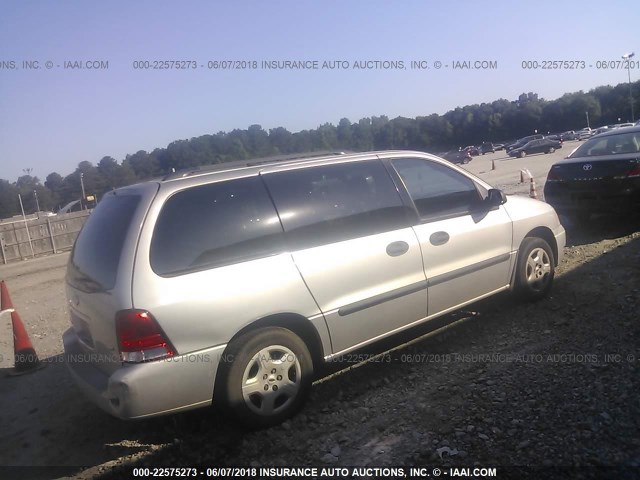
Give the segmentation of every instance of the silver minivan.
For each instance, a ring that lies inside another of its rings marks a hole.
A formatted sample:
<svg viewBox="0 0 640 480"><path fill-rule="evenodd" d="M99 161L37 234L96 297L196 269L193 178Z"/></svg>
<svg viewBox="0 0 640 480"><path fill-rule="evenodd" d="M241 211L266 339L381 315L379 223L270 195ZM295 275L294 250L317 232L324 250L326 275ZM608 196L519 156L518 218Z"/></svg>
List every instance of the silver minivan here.
<svg viewBox="0 0 640 480"><path fill-rule="evenodd" d="M509 288L525 299L536 300L548 293L565 244L565 233L553 208L540 201L516 196L509 197L462 169L433 155L408 151L387 151L356 154L335 154L319 157L230 163L182 173L120 189L105 195L78 236L67 269L67 289L72 327L64 334L66 364L79 386L95 403L114 416L127 419L171 413L216 404L228 410L250 426L261 427L284 421L302 406L319 366L346 353Z"/></svg>

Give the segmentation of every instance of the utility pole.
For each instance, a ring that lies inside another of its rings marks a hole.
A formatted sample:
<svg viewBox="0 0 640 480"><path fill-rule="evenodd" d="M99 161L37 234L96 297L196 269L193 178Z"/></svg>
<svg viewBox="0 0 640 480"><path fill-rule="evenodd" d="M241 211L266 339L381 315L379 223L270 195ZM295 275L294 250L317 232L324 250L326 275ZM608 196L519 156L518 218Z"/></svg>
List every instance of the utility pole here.
<svg viewBox="0 0 640 480"><path fill-rule="evenodd" d="M39 204L37 192L34 188L33 194L34 193L35 200L37 209L37 217L39 218L40 209Z"/></svg>
<svg viewBox="0 0 640 480"><path fill-rule="evenodd" d="M24 210L21 194L18 194L20 204L24 222L27 237L32 255L33 258L35 258L35 255L33 247L32 240L30 235L28 223L26 217ZM19 242L17 238L16 237L16 241Z"/></svg>
<svg viewBox="0 0 640 480"><path fill-rule="evenodd" d="M81 209L85 210L84 200L85 202L85 190L83 180L83 175L84 175L81 171L80 175L80 179L82 192L81 207Z"/></svg>
<svg viewBox="0 0 640 480"><path fill-rule="evenodd" d="M631 112L631 122L635 122L634 108L631 79L630 78L630 68L631 58L633 58L636 53L632 52L622 56L622 59L627 61L628 78L629 90L629 97Z"/></svg>

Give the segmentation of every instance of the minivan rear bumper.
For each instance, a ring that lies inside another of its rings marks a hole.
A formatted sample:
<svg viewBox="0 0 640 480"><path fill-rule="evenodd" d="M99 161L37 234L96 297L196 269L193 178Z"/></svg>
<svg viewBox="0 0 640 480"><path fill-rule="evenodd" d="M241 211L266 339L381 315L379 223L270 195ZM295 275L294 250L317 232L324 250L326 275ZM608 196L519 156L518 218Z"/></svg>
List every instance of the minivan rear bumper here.
<svg viewBox="0 0 640 480"><path fill-rule="evenodd" d="M179 412L211 404L216 373L226 344L199 351L162 360L136 364L125 364L110 374L101 370L91 363L91 354L85 351L75 331L71 328L64 333L63 338L65 353L65 362L77 385L91 401L110 414L121 419L133 419Z"/></svg>

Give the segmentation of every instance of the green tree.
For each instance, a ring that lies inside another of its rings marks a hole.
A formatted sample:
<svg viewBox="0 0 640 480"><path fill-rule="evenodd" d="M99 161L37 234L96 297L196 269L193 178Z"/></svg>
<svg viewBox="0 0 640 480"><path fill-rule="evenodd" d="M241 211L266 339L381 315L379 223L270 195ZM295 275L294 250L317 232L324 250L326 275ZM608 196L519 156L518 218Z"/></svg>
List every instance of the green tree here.
<svg viewBox="0 0 640 480"><path fill-rule="evenodd" d="M143 180L148 179L160 174L160 169L157 157L150 155L145 150L140 150L132 155L127 155L123 162L123 166L128 167L132 170L137 179Z"/></svg>
<svg viewBox="0 0 640 480"><path fill-rule="evenodd" d="M0 179L0 218L9 218L20 213L20 210L18 200L18 195L19 191L15 184L11 184L8 180Z"/></svg>
<svg viewBox="0 0 640 480"><path fill-rule="evenodd" d="M337 135L338 139L339 147L346 149L350 149L353 148L353 144L352 137L353 135L351 122L346 118L342 118L339 122L337 128Z"/></svg>

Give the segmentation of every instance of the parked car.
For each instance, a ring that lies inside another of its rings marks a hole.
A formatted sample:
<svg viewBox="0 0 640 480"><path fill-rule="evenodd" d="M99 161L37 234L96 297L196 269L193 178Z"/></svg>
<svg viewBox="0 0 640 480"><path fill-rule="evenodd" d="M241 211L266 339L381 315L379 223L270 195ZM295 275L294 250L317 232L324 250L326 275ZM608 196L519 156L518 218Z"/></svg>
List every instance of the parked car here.
<svg viewBox="0 0 640 480"><path fill-rule="evenodd" d="M126 419L172 413L217 404L253 428L274 425L293 415L303 404L315 375L325 362L338 359L356 349L499 292L512 290L525 299L538 300L548 293L565 245L565 233L553 208L544 202L505 194L461 168L435 156L419 152L393 151L306 158L239 162L172 174L162 180L124 187L105 194L77 238L68 265L66 281L72 327L64 333L65 362L77 384L97 404L112 415Z"/></svg>
<svg viewBox="0 0 640 480"><path fill-rule="evenodd" d="M504 150L505 146L504 144L500 143L496 144L494 144L494 148L496 152L497 151Z"/></svg>
<svg viewBox="0 0 640 480"><path fill-rule="evenodd" d="M505 148L507 153L516 148L519 148L523 146L527 143L533 140L537 140L545 137L541 134L534 134L536 135L532 135L524 137L518 140L514 143L510 145L509 145Z"/></svg>
<svg viewBox="0 0 640 480"><path fill-rule="evenodd" d="M585 142L565 159L554 164L549 172L544 189L545 200L560 212L580 221L586 220L594 213L623 213L640 211L640 125L623 129L614 129L599 135Z"/></svg>
<svg viewBox="0 0 640 480"><path fill-rule="evenodd" d="M484 155L487 153L493 153L497 150L496 149L493 143L489 142L484 142L480 145L479 149L482 155Z"/></svg>
<svg viewBox="0 0 640 480"><path fill-rule="evenodd" d="M446 153L442 155L442 159L443 158L453 163L460 164L466 164L470 162L472 158L470 153L468 151L458 150L454 150Z"/></svg>
<svg viewBox="0 0 640 480"><path fill-rule="evenodd" d="M514 149L519 148L525 145L529 141L521 141L519 140L505 147L506 154L507 153L508 154Z"/></svg>
<svg viewBox="0 0 640 480"><path fill-rule="evenodd" d="M544 139L533 140L520 147L513 149L508 154L513 157L523 157L527 155L539 153L553 153L557 149L562 148L562 142L548 138L542 138Z"/></svg>
<svg viewBox="0 0 640 480"><path fill-rule="evenodd" d="M581 141L589 138L593 135L593 131L590 127L586 127L577 132L577 139Z"/></svg>
<svg viewBox="0 0 640 480"><path fill-rule="evenodd" d="M480 153L478 147L471 145L462 149L462 152L467 152L472 156L478 156Z"/></svg>
<svg viewBox="0 0 640 480"><path fill-rule="evenodd" d="M571 130L570 131L566 131L560 134L561 139L564 141L577 140L577 136L575 131Z"/></svg>

